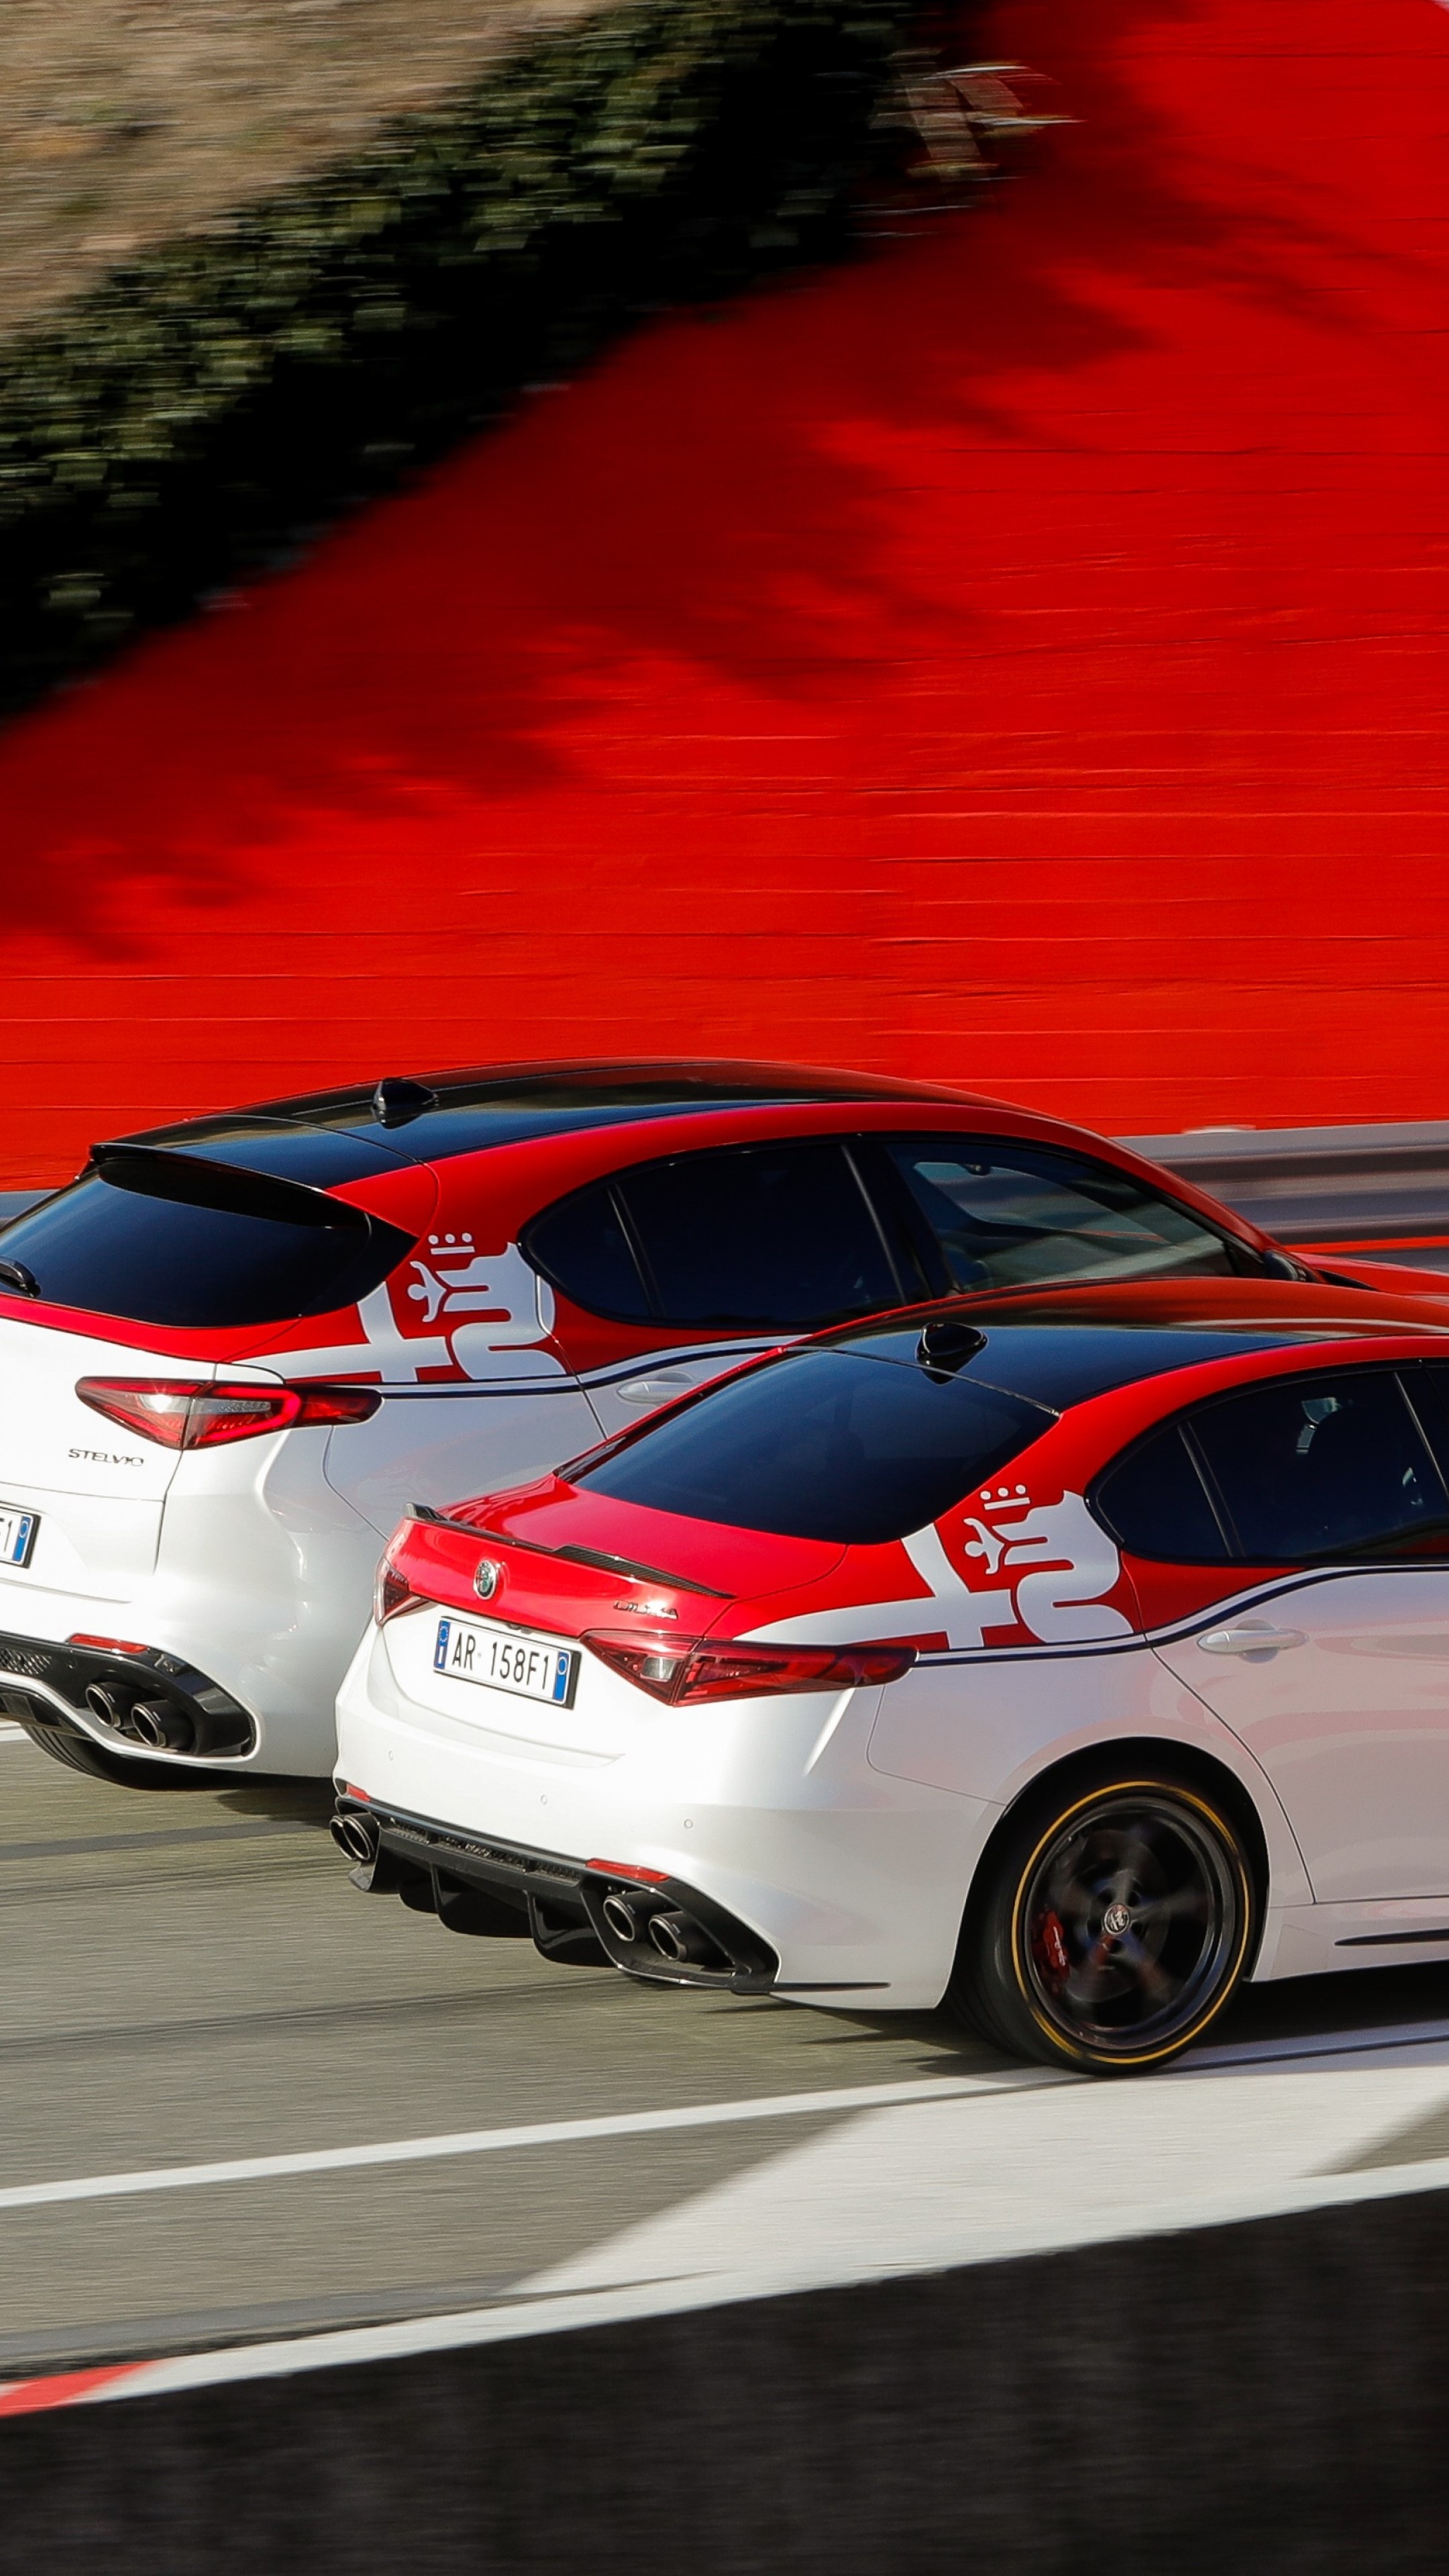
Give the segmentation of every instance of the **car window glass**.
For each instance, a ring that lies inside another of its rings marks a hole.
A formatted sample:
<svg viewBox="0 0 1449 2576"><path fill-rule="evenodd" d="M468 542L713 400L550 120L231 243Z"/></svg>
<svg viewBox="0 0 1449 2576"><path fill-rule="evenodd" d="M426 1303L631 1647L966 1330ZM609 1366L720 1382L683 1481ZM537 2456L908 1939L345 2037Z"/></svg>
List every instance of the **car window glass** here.
<svg viewBox="0 0 1449 2576"><path fill-rule="evenodd" d="M334 1310L375 1289L412 1247L413 1237L373 1218L364 1232L304 1225L134 1193L91 1175L59 1192L0 1231L0 1258L25 1265L41 1300L135 1322L190 1327L259 1325Z"/></svg>
<svg viewBox="0 0 1449 2576"><path fill-rule="evenodd" d="M714 1388L592 1465L582 1464L574 1480L589 1491L681 1515L748 1529L849 1544L873 1544L898 1538L938 1518L1049 1428L1053 1415L999 1391L851 1353L818 1350L791 1354Z"/></svg>
<svg viewBox="0 0 1449 2576"><path fill-rule="evenodd" d="M1449 1363L1426 1362L1402 1372L1409 1397L1441 1465L1441 1471L1449 1469Z"/></svg>
<svg viewBox="0 0 1449 2576"><path fill-rule="evenodd" d="M1095 1513L1126 1552L1148 1560L1200 1564L1225 1562L1230 1552L1196 1464L1178 1426L1173 1425L1140 1443L1101 1477L1090 1499Z"/></svg>
<svg viewBox="0 0 1449 2576"><path fill-rule="evenodd" d="M1439 1551L1449 1540L1449 1499L1395 1375L1386 1371L1337 1373L1279 1381L1205 1407L1190 1417L1190 1431L1235 1529L1240 1555L1260 1563L1379 1551Z"/></svg>
<svg viewBox="0 0 1449 2576"><path fill-rule="evenodd" d="M684 1326L807 1328L898 1303L901 1292L864 1194L844 1147L832 1139L700 1153L625 1172L616 1185L637 1237L661 1320Z"/></svg>
<svg viewBox="0 0 1449 2576"><path fill-rule="evenodd" d="M558 1289L585 1311L630 1321L649 1321L653 1312L609 1185L581 1192L538 1217L526 1230L522 1245L528 1257Z"/></svg>
<svg viewBox="0 0 1449 2576"><path fill-rule="evenodd" d="M1075 1155L994 1139L939 1134L883 1140L914 1204L938 1241L953 1287L971 1289L1070 1279L1231 1274L1238 1265L1221 1237L1126 1173Z"/></svg>

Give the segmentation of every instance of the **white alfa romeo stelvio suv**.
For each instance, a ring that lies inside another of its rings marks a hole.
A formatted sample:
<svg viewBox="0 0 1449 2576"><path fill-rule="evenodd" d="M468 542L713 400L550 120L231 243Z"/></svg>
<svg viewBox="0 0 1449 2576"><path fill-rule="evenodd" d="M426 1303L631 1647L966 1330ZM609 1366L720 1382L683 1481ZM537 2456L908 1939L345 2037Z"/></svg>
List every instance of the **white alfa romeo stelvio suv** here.
<svg viewBox="0 0 1449 2576"><path fill-rule="evenodd" d="M0 1229L0 1707L61 1762L110 1780L157 1786L182 1767L326 1776L333 1767L336 1691L368 1619L376 1560L402 1514L538 1475L765 1345L924 1297L1067 1278L1314 1276L1245 1221L1124 1149L1055 1122L939 1087L767 1065L650 1063L500 1067L272 1103L97 1145L79 1178ZM1384 1308L1414 1305L1411 1281L1382 1272Z"/></svg>

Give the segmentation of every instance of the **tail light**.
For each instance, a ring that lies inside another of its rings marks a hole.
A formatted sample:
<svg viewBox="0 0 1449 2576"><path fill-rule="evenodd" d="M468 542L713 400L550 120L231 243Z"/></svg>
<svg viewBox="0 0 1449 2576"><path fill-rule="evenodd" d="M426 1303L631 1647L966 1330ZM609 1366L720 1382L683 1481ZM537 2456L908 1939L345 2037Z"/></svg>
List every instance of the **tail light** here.
<svg viewBox="0 0 1449 2576"><path fill-rule="evenodd" d="M379 1409L382 1399L378 1389L350 1386L272 1386L243 1382L103 1378L89 1377L77 1381L76 1392L82 1402L128 1431L175 1450L213 1447L300 1425L352 1423L367 1420Z"/></svg>
<svg viewBox="0 0 1449 2576"><path fill-rule="evenodd" d="M591 1631L581 1640L604 1662L661 1701L674 1706L755 1696L834 1690L895 1681L916 1662L915 1647L890 1645L800 1646L743 1642L712 1645L703 1640Z"/></svg>
<svg viewBox="0 0 1449 2576"><path fill-rule="evenodd" d="M409 1535L409 1525L405 1523L390 1540L378 1566L374 1589L374 1620L379 1627L401 1612L426 1598L414 1590L406 1576L398 1570L397 1563Z"/></svg>

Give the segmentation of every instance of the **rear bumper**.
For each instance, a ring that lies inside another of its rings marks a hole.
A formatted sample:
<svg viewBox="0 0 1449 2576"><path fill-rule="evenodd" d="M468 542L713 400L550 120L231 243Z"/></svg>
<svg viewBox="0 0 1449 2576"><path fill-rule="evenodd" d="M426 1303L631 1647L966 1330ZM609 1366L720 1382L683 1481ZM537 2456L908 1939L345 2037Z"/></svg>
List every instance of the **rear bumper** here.
<svg viewBox="0 0 1449 2576"><path fill-rule="evenodd" d="M354 1864L352 1880L365 1893L396 1894L418 1911L434 1911L449 1929L502 1935L526 1929L543 1955L575 1964L607 1964L648 1982L710 1988L742 1995L766 1995L777 1988L780 1962L774 1949L736 1915L681 1879L658 1875L645 1884L630 1875L568 1856L462 1832L439 1822L345 1796L339 1797L337 1821L354 1829L338 1841ZM654 1944L648 1927L657 1916L684 1927L679 1936L697 1955L667 1958ZM457 1901L475 1891L487 1901L480 1907ZM371 1845L371 1857L361 1857L359 1837ZM624 1918L631 1913L638 1931L627 1932Z"/></svg>
<svg viewBox="0 0 1449 2576"><path fill-rule="evenodd" d="M895 2011L934 2009L949 1981L975 1856L996 1812L981 1801L874 1772L866 1757L880 1692L857 1689L836 1702L761 1700L711 1708L706 1718L686 1719L644 1700L627 1728L614 1710L605 1740L588 1745L595 1717L581 1718L574 1747L501 1734L493 1707L481 1725L470 1701L456 1717L419 1707L397 1685L382 1630L365 1638L338 1697L338 1784L351 1784L357 1808L449 1841L455 1858L442 1863L431 1846L425 1864L454 1870L471 1849L473 1872L490 1853L566 1870L576 1926L611 1890L609 1872L589 1873L593 1855L618 1863L618 1893L659 1887L679 1911L707 1925L712 1905L779 1962L764 1991L804 2003ZM763 1975L759 1954L735 1950L707 1975L708 1960L679 1962L680 1983ZM598 1933L590 1953L632 1973L667 1974L649 1953L612 1945Z"/></svg>
<svg viewBox="0 0 1449 2576"><path fill-rule="evenodd" d="M168 1753L213 1761L245 1761L257 1748L257 1726L248 1711L211 1677L183 1658L150 1648L130 1655L0 1632L0 1709L26 1727L85 1737L115 1753L151 1758Z"/></svg>
<svg viewBox="0 0 1449 2576"><path fill-rule="evenodd" d="M290 1493L282 1493L276 1466L266 1487L232 1496L179 1495L170 1505L159 1562L123 1599L92 1591L54 1589L7 1569L0 1580L0 1689L44 1682L34 1701L36 1721L87 1734L116 1752L168 1762L325 1777L334 1769L336 1688L367 1621L379 1541L350 1508L324 1492L319 1504L306 1458ZM63 1656L77 1631L144 1641L146 1661L164 1658L197 1680L181 1689L201 1705L194 1752L149 1750L96 1723L71 1675L6 1663L4 1640L39 1657Z"/></svg>

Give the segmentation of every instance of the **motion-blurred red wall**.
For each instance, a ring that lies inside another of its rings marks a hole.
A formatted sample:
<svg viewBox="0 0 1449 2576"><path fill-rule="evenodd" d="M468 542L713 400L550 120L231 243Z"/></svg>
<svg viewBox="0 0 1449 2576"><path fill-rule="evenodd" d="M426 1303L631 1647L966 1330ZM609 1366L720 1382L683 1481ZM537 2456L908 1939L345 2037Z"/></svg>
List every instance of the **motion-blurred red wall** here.
<svg viewBox="0 0 1449 2576"><path fill-rule="evenodd" d="M43 1179L74 1168L89 1139L184 1110L352 1076L533 1053L762 1052L948 1077L1119 1130L1449 1115L1449 898L1444 883L1449 14L1417 0L1003 0L981 47L1054 73L1074 118L969 214L713 317L662 322L277 580L131 657L0 741L7 1025L3 1179Z"/></svg>

